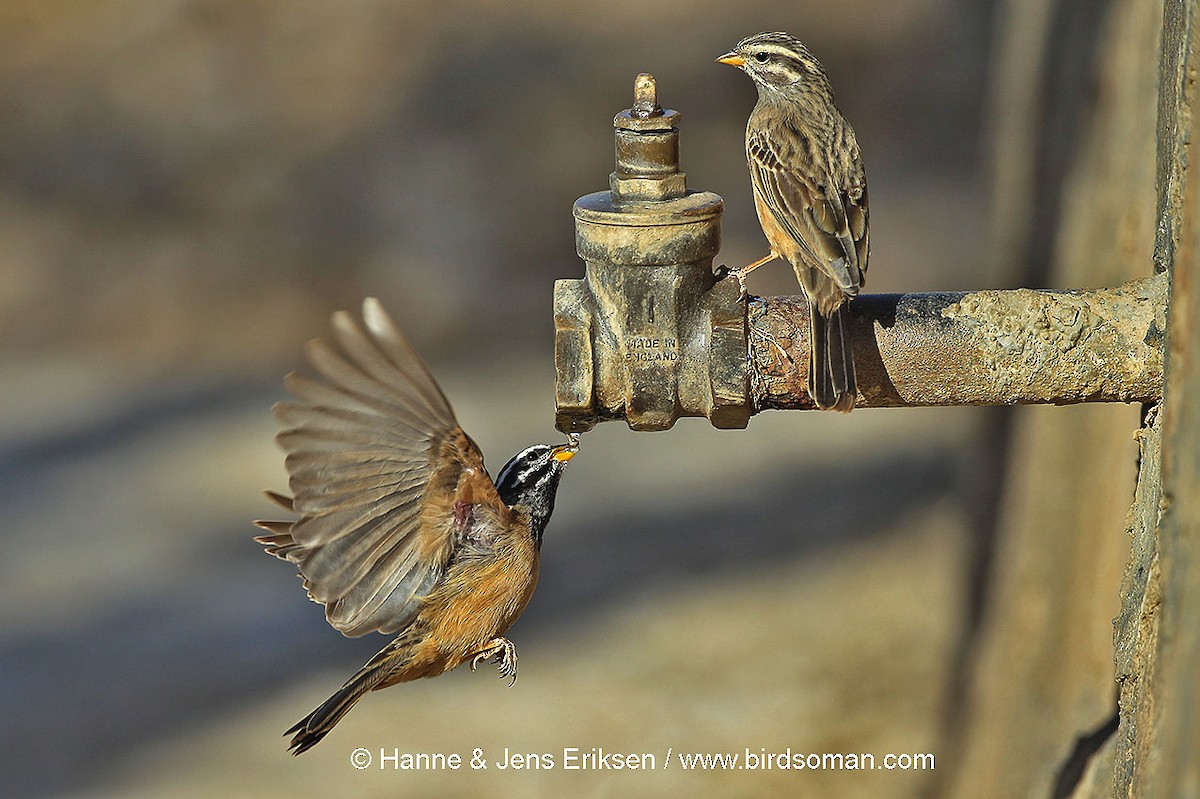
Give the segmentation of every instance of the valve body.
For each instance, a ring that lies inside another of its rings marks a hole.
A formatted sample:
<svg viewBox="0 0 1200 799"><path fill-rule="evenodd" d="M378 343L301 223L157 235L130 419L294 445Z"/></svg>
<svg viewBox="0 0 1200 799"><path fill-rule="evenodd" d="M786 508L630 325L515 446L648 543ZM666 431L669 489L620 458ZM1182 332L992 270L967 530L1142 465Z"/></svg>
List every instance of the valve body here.
<svg viewBox="0 0 1200 799"><path fill-rule="evenodd" d="M733 281L716 281L711 264L720 247L722 199L714 193L689 191L678 163L678 113L658 106L652 77L641 74L635 83L635 104L614 118L616 163L609 190L582 196L574 206L577 251L587 266L584 279L555 281L557 427L566 432L581 432L608 418L624 418L634 430L666 430L681 416L705 416L718 428L745 428L751 412L748 390L745 310Z"/></svg>

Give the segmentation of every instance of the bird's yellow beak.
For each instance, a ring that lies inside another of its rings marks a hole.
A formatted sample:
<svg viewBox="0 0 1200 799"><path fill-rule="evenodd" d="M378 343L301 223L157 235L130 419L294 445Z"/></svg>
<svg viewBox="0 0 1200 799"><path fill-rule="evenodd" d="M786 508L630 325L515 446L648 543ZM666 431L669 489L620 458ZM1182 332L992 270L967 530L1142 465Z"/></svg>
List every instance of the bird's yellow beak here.
<svg viewBox="0 0 1200 799"><path fill-rule="evenodd" d="M726 64L737 67L742 67L745 63L745 57L735 52L730 52L716 59L717 62Z"/></svg>
<svg viewBox="0 0 1200 799"><path fill-rule="evenodd" d="M579 434L575 433L568 434L568 443L554 447L552 451L552 456L555 460L565 463L572 459L579 451Z"/></svg>

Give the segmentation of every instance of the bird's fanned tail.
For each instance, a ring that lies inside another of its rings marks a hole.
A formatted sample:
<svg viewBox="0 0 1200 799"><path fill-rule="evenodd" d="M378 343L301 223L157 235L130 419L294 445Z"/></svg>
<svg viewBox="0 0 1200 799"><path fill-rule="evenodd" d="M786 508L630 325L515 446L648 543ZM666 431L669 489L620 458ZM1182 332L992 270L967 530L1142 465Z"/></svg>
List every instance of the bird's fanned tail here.
<svg viewBox="0 0 1200 799"><path fill-rule="evenodd" d="M822 314L814 304L810 304L811 353L809 383L811 394L819 409L848 413L854 408L857 390L852 351L845 327L846 306L842 305L827 315Z"/></svg>

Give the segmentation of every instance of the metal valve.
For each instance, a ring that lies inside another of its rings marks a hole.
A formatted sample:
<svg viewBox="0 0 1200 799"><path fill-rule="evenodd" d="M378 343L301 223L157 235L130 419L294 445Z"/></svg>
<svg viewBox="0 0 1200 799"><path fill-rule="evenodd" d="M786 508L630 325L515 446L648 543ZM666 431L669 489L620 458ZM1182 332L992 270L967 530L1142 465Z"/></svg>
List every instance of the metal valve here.
<svg viewBox="0 0 1200 799"><path fill-rule="evenodd" d="M714 193L687 190L685 173L679 170L679 113L659 106L654 78L644 72L635 79L634 104L614 118L616 167L609 180L610 189L581 197L574 205L577 250L587 267L583 280L556 280L554 297L557 427L564 432L583 432L605 419L624 418L634 430L666 430L681 416L705 416L718 428L745 428L752 410L748 390L746 315L735 280L718 282L711 266L720 246L723 199Z"/></svg>

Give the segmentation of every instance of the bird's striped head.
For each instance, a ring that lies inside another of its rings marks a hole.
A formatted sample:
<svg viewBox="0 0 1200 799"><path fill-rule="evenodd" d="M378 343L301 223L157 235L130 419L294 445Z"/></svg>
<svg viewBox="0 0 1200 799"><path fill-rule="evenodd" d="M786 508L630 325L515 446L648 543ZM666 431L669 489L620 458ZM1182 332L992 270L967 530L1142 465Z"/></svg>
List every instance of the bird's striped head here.
<svg viewBox="0 0 1200 799"><path fill-rule="evenodd" d="M578 451L578 441L574 437L569 443L560 445L539 444L531 446L514 455L501 469L497 475L495 482L498 493L506 505L528 513L531 521L531 533L536 543L540 546L542 535L553 511L558 487L567 463Z"/></svg>
<svg viewBox="0 0 1200 799"><path fill-rule="evenodd" d="M766 32L747 37L738 43L731 51L716 60L743 69L761 90L775 91L797 86L831 92L827 75L821 64L817 60L799 40L789 34L781 32Z"/></svg>

